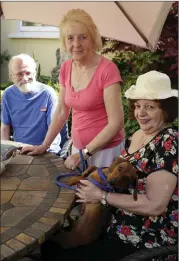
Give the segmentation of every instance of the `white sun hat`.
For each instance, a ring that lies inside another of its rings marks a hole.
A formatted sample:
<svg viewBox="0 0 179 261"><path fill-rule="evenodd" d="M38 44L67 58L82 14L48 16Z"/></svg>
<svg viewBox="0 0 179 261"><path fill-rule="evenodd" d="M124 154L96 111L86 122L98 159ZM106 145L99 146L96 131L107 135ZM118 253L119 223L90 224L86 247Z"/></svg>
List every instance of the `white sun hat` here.
<svg viewBox="0 0 179 261"><path fill-rule="evenodd" d="M166 74L156 71L150 71L146 73L142 75L141 75L137 78L136 85L132 85L125 93L125 97L128 99L142 99L155 100L166 99L172 97L178 97L178 90L174 89L172 91L171 87L171 83L170 78Z"/></svg>

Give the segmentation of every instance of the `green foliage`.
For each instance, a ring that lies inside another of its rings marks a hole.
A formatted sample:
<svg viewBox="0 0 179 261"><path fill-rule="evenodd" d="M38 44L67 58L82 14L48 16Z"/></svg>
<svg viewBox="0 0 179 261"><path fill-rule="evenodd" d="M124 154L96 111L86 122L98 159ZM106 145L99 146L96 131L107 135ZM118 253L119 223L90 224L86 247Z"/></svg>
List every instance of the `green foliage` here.
<svg viewBox="0 0 179 261"><path fill-rule="evenodd" d="M160 60L160 55L153 53L149 51L145 51L141 52L141 51L136 52L132 51L128 50L130 51L116 51L112 54L111 52L109 55L119 68L123 80L122 87L122 98L124 113L124 119L126 138L130 136L133 133L139 128L137 121L129 119L128 107L128 103L124 95L125 91L129 88L134 84L136 83L136 80L139 75L156 68L161 61Z"/></svg>
<svg viewBox="0 0 179 261"><path fill-rule="evenodd" d="M0 83L0 90L4 90L9 86L13 84L13 83L9 81L9 82Z"/></svg>
<svg viewBox="0 0 179 261"><path fill-rule="evenodd" d="M34 54L34 52L32 56L35 61L37 65L37 77L36 75L37 81L38 81L45 84L51 86L58 94L59 90L59 85L57 81L53 79L53 77L42 75L41 74L41 66L39 62L38 63L38 59L37 61Z"/></svg>
<svg viewBox="0 0 179 261"><path fill-rule="evenodd" d="M178 117L172 124L172 126L176 127L178 130Z"/></svg>
<svg viewBox="0 0 179 261"><path fill-rule="evenodd" d="M0 64L1 66L4 62L5 61L9 61L11 57L11 56L8 51L9 50L7 50L3 51L0 55Z"/></svg>
<svg viewBox="0 0 179 261"><path fill-rule="evenodd" d="M38 81L50 86L58 93L59 91L59 84L54 82L52 78L49 76L40 75L37 79Z"/></svg>
<svg viewBox="0 0 179 261"><path fill-rule="evenodd" d="M54 83L52 79L46 84L52 87L58 94L60 89L60 88L58 83Z"/></svg>
<svg viewBox="0 0 179 261"><path fill-rule="evenodd" d="M37 77L37 79L38 81L43 83L46 84L51 81L51 77L49 76L48 76L41 75Z"/></svg>
<svg viewBox="0 0 179 261"><path fill-rule="evenodd" d="M147 72L147 71L157 69L156 67L158 67L159 63L163 63L160 59L160 55L153 53L149 51L145 51L141 52L141 51L136 52L130 51L116 51L113 55L112 60L115 62L119 69L122 77L127 77L128 79L129 74L134 77L134 81L140 74Z"/></svg>
<svg viewBox="0 0 179 261"><path fill-rule="evenodd" d="M35 57L34 52L32 52L32 57L36 63L37 69L37 77L36 75L37 79L41 76L41 66L39 62Z"/></svg>

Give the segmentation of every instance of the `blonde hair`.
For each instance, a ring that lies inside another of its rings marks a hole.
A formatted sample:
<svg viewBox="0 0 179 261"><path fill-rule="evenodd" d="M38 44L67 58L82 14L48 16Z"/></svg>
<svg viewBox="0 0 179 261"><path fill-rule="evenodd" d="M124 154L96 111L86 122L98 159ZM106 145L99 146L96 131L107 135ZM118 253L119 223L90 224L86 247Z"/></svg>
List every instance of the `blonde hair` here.
<svg viewBox="0 0 179 261"><path fill-rule="evenodd" d="M95 51L99 51L102 47L102 42L101 37L99 33L98 29L91 17L88 13L81 9L72 9L66 13L62 19L60 23L60 39L61 51L64 52L65 52L65 26L70 23L76 22L85 25L91 37L93 45L93 50Z"/></svg>
<svg viewBox="0 0 179 261"><path fill-rule="evenodd" d="M15 60L19 60L26 61L31 65L32 65L32 70L33 68L35 72L36 70L36 63L33 58L29 55L27 54L21 53L21 54L13 56L10 60L8 66L9 72L9 76L11 75L12 69L12 65Z"/></svg>

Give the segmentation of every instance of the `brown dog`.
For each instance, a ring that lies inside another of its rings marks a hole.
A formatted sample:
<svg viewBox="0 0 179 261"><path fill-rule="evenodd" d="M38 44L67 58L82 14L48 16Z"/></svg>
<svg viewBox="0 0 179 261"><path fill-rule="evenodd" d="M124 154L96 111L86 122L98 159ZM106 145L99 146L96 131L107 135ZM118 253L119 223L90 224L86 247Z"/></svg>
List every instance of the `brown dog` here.
<svg viewBox="0 0 179 261"><path fill-rule="evenodd" d="M61 230L59 235L55 236L54 240L58 242L65 248L77 247L78 246L88 244L92 242L98 238L102 228L106 223L109 215L110 207L105 207L100 204L95 204L83 203L83 212L80 216L78 220L74 221L71 231ZM129 162L119 157L117 157L114 161L109 168L104 168L103 172L111 186L118 188L127 188L130 184L135 186L133 195L135 200L137 200L137 178L135 170ZM81 176L73 177L69 179L66 183L69 185L79 184L79 180L84 179L88 176L102 184L105 182L99 176L97 168L94 166L90 166Z"/></svg>

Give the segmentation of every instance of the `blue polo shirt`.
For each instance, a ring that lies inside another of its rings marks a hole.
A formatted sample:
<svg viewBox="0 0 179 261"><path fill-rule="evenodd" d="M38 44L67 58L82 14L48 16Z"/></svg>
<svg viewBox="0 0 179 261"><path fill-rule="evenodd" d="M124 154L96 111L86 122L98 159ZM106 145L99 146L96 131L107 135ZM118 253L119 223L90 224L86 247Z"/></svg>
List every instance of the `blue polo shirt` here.
<svg viewBox="0 0 179 261"><path fill-rule="evenodd" d="M15 85L10 86L4 91L2 99L2 111L1 118L2 122L6 125L12 125L13 131L13 136L15 141L35 145L39 145L43 142L47 132L49 126L51 122L52 116L57 104L57 96L53 88L39 82L34 83L33 92L25 94L20 91ZM59 145L61 141L60 133L54 141L51 147L51 150L57 153L60 149Z"/></svg>

